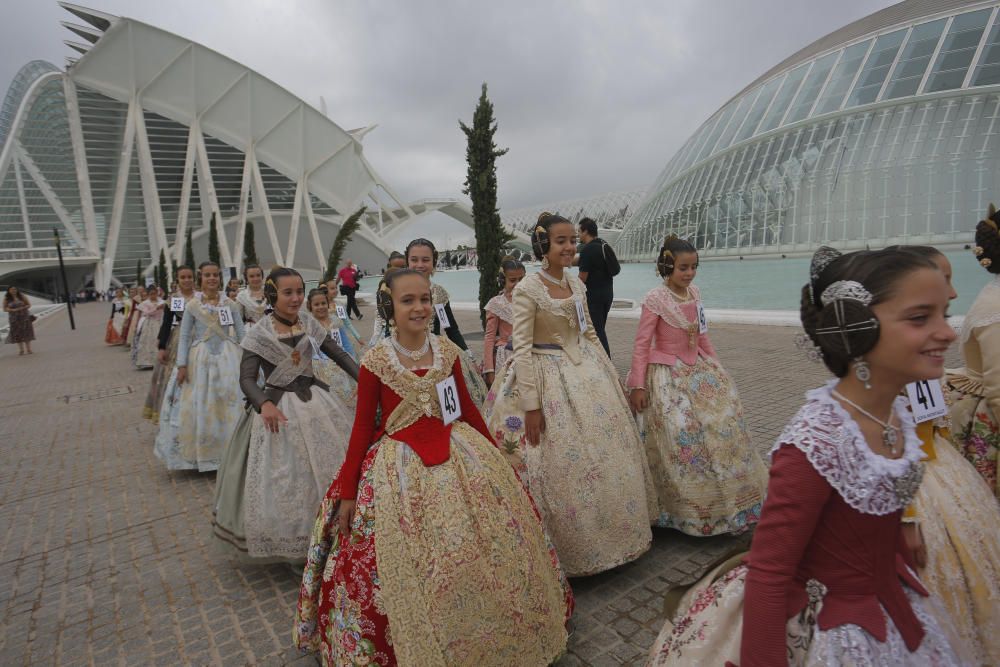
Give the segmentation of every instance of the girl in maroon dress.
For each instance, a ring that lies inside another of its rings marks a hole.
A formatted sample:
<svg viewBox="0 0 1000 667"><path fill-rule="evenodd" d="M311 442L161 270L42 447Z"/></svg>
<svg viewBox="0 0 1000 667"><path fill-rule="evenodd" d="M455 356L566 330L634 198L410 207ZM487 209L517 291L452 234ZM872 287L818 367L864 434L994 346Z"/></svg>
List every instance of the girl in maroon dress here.
<svg viewBox="0 0 1000 667"><path fill-rule="evenodd" d="M822 247L813 258L809 284L803 288L801 311L803 327L835 379L807 394L805 404L787 425L774 447L766 500L746 563L728 563L711 573L683 599L673 621L666 624L650 654L651 665L725 664L756 665L959 665L960 661L940 625L949 621L907 565L900 518L919 486L923 471L921 443L901 392L907 383L941 377L945 351L956 337L945 317L951 289L934 262L912 253L889 250L841 254Z"/></svg>

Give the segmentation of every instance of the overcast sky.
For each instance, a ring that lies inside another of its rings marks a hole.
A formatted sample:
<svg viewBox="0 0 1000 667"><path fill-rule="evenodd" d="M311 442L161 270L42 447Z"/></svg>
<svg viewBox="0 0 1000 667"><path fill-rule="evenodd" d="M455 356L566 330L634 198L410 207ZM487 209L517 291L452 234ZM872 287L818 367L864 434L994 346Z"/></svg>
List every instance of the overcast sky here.
<svg viewBox="0 0 1000 667"><path fill-rule="evenodd" d="M330 118L346 129L377 123L379 127L364 139L366 156L386 181L405 199L460 196L465 173L465 141L457 119L471 120L482 82L487 82L499 124L497 143L511 151L498 162L500 208L515 208L649 185L688 136L711 114L750 81L793 52L845 24L894 3L883 0L756 0L562 1L536 0L495 2L399 0L372 2L344 0L130 0L91 0L85 6L140 20L189 38L249 66L316 106L325 97ZM73 37L58 21L80 22L51 0L2 0L6 11L0 30L0 85L4 90L20 65L37 58L62 66L70 50L61 40ZM421 227L436 238L469 236L465 227L438 219Z"/></svg>

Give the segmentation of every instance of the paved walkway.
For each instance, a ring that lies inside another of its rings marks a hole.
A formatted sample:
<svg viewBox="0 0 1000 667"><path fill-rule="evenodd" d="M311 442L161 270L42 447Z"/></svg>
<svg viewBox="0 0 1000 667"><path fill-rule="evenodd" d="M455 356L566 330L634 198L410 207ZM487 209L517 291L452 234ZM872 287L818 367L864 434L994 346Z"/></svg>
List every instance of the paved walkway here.
<svg viewBox="0 0 1000 667"><path fill-rule="evenodd" d="M291 625L299 579L285 566L236 567L214 552L208 535L214 475L166 472L153 455L154 427L139 416L151 374L133 370L125 351L103 345L106 304L86 304L77 309L77 332L70 332L65 312L39 322L35 355L18 357L14 345L0 347L0 665L44 664L77 665L137 664L312 665L316 660L291 648ZM744 541L730 538L697 539L658 529L652 550L635 562L608 573L573 582L577 597L576 632L561 666L640 664L662 623L662 593L672 586L695 580L709 564ZM755 445L766 451L807 390L826 376L792 347L793 329L719 325L711 335L742 394ZM609 333L618 367L625 370L636 322L613 319ZM460 323L469 331L478 320L474 313L459 313ZM369 332L370 308L360 330Z"/></svg>

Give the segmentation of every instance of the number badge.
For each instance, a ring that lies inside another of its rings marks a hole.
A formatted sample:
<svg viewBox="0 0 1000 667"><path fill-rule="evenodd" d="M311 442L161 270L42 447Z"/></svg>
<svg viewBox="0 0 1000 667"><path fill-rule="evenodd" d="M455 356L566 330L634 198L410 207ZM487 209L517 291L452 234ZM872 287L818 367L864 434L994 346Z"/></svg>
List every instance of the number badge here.
<svg viewBox="0 0 1000 667"><path fill-rule="evenodd" d="M434 306L437 317L440 323L442 329L446 329L451 327L450 321L447 315L447 312L443 304L435 304Z"/></svg>
<svg viewBox="0 0 1000 667"><path fill-rule="evenodd" d="M170 310L173 312L184 312L185 306L185 302L183 297L171 297L170 304Z"/></svg>
<svg viewBox="0 0 1000 667"><path fill-rule="evenodd" d="M439 399L442 415L442 420L446 426L462 416L461 406L458 400L457 391L457 386L455 382L454 376L450 376L437 384L436 387Z"/></svg>
<svg viewBox="0 0 1000 667"><path fill-rule="evenodd" d="M224 306L219 308L218 312L220 325L225 326L230 326L234 324L233 317L232 313L228 306Z"/></svg>
<svg viewBox="0 0 1000 667"><path fill-rule="evenodd" d="M347 312L345 307L338 304L335 306L337 317L343 320L347 318Z"/></svg>
<svg viewBox="0 0 1000 667"><path fill-rule="evenodd" d="M708 331L708 325L707 320L702 303L699 301L697 305L697 311L699 327L699 334L705 335Z"/></svg>
<svg viewBox="0 0 1000 667"><path fill-rule="evenodd" d="M574 301L578 322L579 331L582 335L587 329L587 323L586 314L582 299L578 298L574 300Z"/></svg>
<svg viewBox="0 0 1000 667"><path fill-rule="evenodd" d="M948 413L948 408L945 402L940 380L935 379L915 382L905 386L909 399L912 413L916 423L920 423L941 417Z"/></svg>

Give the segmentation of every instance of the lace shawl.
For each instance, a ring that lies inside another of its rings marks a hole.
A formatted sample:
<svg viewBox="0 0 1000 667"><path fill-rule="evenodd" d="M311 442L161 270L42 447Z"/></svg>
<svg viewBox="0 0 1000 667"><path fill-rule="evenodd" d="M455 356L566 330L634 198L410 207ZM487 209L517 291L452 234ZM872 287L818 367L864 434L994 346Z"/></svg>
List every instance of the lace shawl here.
<svg viewBox="0 0 1000 667"><path fill-rule="evenodd" d="M319 347L327 336L327 331L316 319L306 312L299 312L299 322L305 333L293 349L280 342L270 317L263 318L247 331L241 344L242 348L259 356L276 366L267 378L267 384L277 387L285 387L300 376L313 377L312 364L313 346Z"/></svg>
<svg viewBox="0 0 1000 667"><path fill-rule="evenodd" d="M849 506L864 514L885 515L906 508L916 491L923 472L921 442L916 432L906 397L896 397L895 411L901 423L904 436L904 450L901 458L893 460L874 453L868 446L858 425L830 392L840 380L834 379L822 387L806 392L807 401L782 432L769 455L785 445L793 446L803 452L815 470L833 487Z"/></svg>
<svg viewBox="0 0 1000 667"><path fill-rule="evenodd" d="M508 300L505 295L502 293L493 297L485 306L485 310L494 314L500 319L512 325L513 325L513 306L512 301Z"/></svg>
<svg viewBox="0 0 1000 667"><path fill-rule="evenodd" d="M1000 274L987 284L980 291L966 315L962 326L961 341L963 345L968 341L974 329L1000 322Z"/></svg>
<svg viewBox="0 0 1000 667"><path fill-rule="evenodd" d="M660 317L672 327L687 331L692 327L698 328L698 320L689 320L682 311L681 304L666 285L661 285L648 292L641 305ZM700 301L700 291L693 285L689 287L689 292L694 302Z"/></svg>
<svg viewBox="0 0 1000 667"><path fill-rule="evenodd" d="M243 307L246 312L252 315L254 322L260 320L263 316L265 312L267 304L266 297L259 303L252 297L248 288L244 288L239 291L236 296L236 302Z"/></svg>
<svg viewBox="0 0 1000 667"><path fill-rule="evenodd" d="M386 421L386 433L395 433L413 424L422 416L441 418L442 414L438 400L436 385L451 375L454 364L460 352L459 348L444 336L428 335L433 356L433 363L427 373L420 376L402 365L393 347L391 338L385 337L363 357L362 364L402 399Z"/></svg>
<svg viewBox="0 0 1000 667"><path fill-rule="evenodd" d="M207 339L212 335L236 343L223 328L219 321L218 310L223 307L230 307L235 302L220 294L218 304L214 306L206 305L203 301L204 295L200 292L186 302L185 313L189 313L207 327L203 339Z"/></svg>
<svg viewBox="0 0 1000 667"><path fill-rule="evenodd" d="M432 303L435 305L442 305L447 304L450 300L450 295L444 287L436 283L431 282L431 289Z"/></svg>

